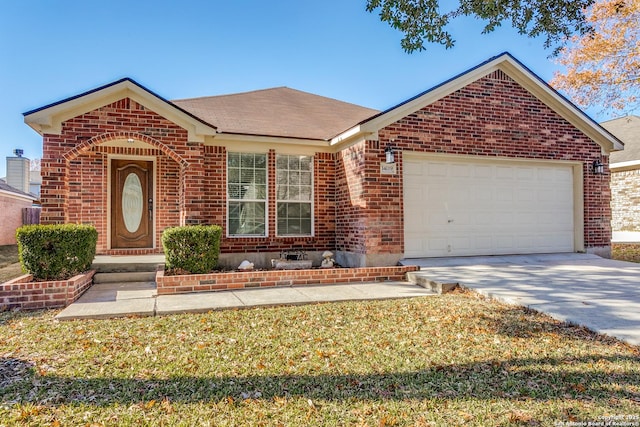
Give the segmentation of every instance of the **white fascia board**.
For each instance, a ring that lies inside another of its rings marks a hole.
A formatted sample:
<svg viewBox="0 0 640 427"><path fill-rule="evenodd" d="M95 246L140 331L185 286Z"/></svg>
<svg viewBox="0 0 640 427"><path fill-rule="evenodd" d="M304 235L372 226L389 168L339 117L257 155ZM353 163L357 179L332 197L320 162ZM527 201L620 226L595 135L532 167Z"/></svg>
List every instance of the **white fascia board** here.
<svg viewBox="0 0 640 427"><path fill-rule="evenodd" d="M206 141L206 145L217 145L238 144L242 143L247 144L253 144L274 145L298 147L311 147L319 151L329 151L329 143L324 140L311 139L287 137L282 137L246 134L232 134L221 132L212 137L208 137Z"/></svg>
<svg viewBox="0 0 640 427"><path fill-rule="evenodd" d="M364 139L373 140L377 140L378 138L377 130L373 131L367 131L363 130L361 125L358 125L350 129L349 129L333 138L329 140L329 144L332 146L343 144L349 142L353 142L353 140L359 140Z"/></svg>
<svg viewBox="0 0 640 427"><path fill-rule="evenodd" d="M213 135L216 131L215 127L209 126L190 116L168 102L161 99L128 80L86 94L24 116L24 122L41 134L47 133L60 135L62 131L62 122L113 103L124 98L129 98L150 109L188 131L190 141L197 142L204 142L205 135Z"/></svg>
<svg viewBox="0 0 640 427"><path fill-rule="evenodd" d="M612 163L609 165L609 169L613 171L613 170L626 169L632 169L640 167L640 160L635 160L631 161L627 161L623 162Z"/></svg>
<svg viewBox="0 0 640 427"><path fill-rule="evenodd" d="M31 196L20 194L13 192L0 189L0 194L16 199L32 201L37 200L37 198L33 196Z"/></svg>

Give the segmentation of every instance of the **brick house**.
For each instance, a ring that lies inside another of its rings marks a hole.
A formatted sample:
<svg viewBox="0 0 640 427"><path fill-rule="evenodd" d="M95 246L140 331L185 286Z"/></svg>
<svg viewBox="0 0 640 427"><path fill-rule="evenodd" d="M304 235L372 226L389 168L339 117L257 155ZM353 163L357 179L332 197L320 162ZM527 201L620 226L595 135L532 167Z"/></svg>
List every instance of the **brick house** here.
<svg viewBox="0 0 640 427"><path fill-rule="evenodd" d="M244 258L263 266L283 250L302 249L318 262L320 252L332 249L339 263L346 266L395 265L401 258L585 251L607 255L611 246L609 175L593 173L592 164L597 159L607 167L609 151L623 148L621 143L506 52L383 112L287 88L277 88L231 95L168 101L128 78L26 113L24 121L43 136L42 223L93 223L99 231L98 254L140 254L161 252L160 236L167 226L183 224L220 224L223 228L221 263L235 266Z"/></svg>
<svg viewBox="0 0 640 427"><path fill-rule="evenodd" d="M602 126L620 139L625 145L624 151L612 152L610 156L611 186L612 196L612 233L614 242L623 243L640 243L640 117L632 115L603 122Z"/></svg>

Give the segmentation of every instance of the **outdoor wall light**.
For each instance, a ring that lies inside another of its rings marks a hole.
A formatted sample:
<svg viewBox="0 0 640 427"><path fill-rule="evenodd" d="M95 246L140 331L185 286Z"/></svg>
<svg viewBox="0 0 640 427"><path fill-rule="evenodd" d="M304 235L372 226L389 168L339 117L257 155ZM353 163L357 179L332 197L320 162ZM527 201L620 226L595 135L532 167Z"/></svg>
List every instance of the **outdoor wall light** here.
<svg viewBox="0 0 640 427"><path fill-rule="evenodd" d="M604 174L604 166L600 160L598 159L593 161L592 166L593 173L596 175L600 175Z"/></svg>
<svg viewBox="0 0 640 427"><path fill-rule="evenodd" d="M395 155L393 147L390 145L388 145L385 149L385 155L386 163L389 164L395 163Z"/></svg>

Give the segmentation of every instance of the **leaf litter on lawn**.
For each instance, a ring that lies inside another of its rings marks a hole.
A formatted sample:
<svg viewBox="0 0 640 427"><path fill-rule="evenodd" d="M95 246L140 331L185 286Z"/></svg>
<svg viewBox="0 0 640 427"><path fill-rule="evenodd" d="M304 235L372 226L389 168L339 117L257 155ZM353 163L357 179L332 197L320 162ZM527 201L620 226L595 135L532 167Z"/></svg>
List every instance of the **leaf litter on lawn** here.
<svg viewBox="0 0 640 427"><path fill-rule="evenodd" d="M552 425L565 420L595 420L606 414L635 414L640 412L640 354L637 348L555 320L526 309L497 303L467 291L440 297L239 310L151 318L58 322L53 319L55 312L0 313L0 372L11 378L0 383L0 425L82 424L119 425L402 425Z"/></svg>

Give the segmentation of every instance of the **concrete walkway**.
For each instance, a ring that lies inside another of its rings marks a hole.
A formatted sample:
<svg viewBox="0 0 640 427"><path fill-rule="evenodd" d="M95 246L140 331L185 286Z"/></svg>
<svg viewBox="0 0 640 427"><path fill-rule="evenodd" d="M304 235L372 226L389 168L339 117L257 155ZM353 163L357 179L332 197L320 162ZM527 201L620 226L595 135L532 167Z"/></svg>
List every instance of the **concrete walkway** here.
<svg viewBox="0 0 640 427"><path fill-rule="evenodd" d="M419 265L422 269L418 274L428 280L443 283L457 283L498 300L527 307L548 314L557 319L585 326L597 332L613 336L634 345L640 345L640 264L609 260L594 255L572 254L446 258L404 260L405 264ZM436 295L429 290L406 282L395 282L249 289L178 295L156 296L155 284L151 282L125 285L111 284L93 285L81 298L56 316L61 320L120 317L132 315L147 316L261 306L289 305L336 301L402 298Z"/></svg>
<svg viewBox="0 0 640 427"><path fill-rule="evenodd" d="M616 337L634 345L640 345L640 264L604 259L593 254L565 254L447 258L440 258L413 260L404 260L405 265L413 264L421 267L420 275L428 279L442 283L457 283L483 294L508 303L525 306L550 315L557 319L585 326L594 331Z"/></svg>
<svg viewBox="0 0 640 427"><path fill-rule="evenodd" d="M155 284L151 282L122 285L111 283L94 285L74 303L69 306L55 317L60 320L108 318L137 315L144 316L165 315L192 312L206 312L214 310L267 306L295 305L337 301L390 299L431 296L436 294L422 287L405 282L386 282L289 287L259 288L186 294L157 296Z"/></svg>

